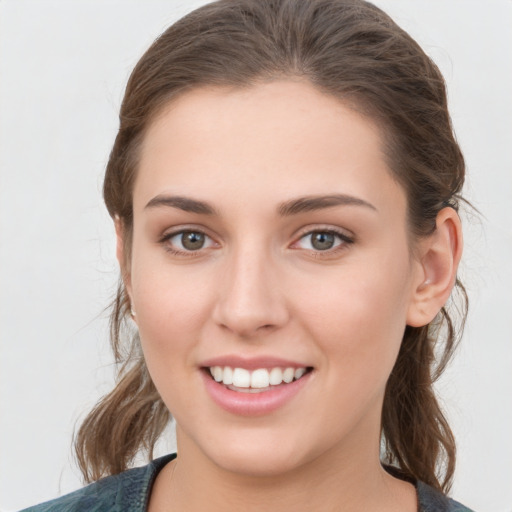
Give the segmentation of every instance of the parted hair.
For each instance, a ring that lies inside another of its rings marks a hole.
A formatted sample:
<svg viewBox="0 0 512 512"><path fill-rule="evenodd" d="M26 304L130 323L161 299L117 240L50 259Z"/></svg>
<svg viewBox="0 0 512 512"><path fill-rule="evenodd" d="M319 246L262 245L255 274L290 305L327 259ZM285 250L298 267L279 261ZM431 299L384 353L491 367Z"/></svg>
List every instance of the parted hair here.
<svg viewBox="0 0 512 512"><path fill-rule="evenodd" d="M200 7L175 23L156 39L136 65L128 81L119 116L119 128L105 172L104 199L111 218L119 218L124 228L125 252L129 260L133 219L132 196L141 143L152 120L176 97L200 86L248 87L272 79L289 78L307 81L375 122L381 129L386 157L393 176L406 192L411 243L434 232L438 212L447 205L458 211L465 170L463 157L454 136L447 106L446 86L440 71L419 45L386 14L370 3L360 0L222 0ZM449 490L454 472L456 449L453 435L432 388L454 352L467 313L467 296L458 279L448 308L444 307L428 326L406 327L398 357L387 384L381 420L381 463L394 466L406 478L417 479L445 492ZM98 402L77 430L74 441L77 460L86 482L126 470L140 452L152 457L154 445L172 418L151 381L140 347L140 341L129 320L130 304L121 278L111 313L111 343L118 368L115 388Z"/></svg>

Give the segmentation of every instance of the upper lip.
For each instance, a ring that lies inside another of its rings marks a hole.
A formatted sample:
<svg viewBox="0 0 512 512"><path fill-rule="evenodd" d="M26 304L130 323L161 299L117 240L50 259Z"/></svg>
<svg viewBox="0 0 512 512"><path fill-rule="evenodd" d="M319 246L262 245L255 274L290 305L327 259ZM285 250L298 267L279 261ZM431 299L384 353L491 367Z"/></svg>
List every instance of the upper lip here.
<svg viewBox="0 0 512 512"><path fill-rule="evenodd" d="M264 368L273 368L277 367L286 368L306 368L310 366L294 361L272 356L262 356L246 358L238 355L227 355L213 358L204 361L200 366L203 367L211 367L218 366L223 367L227 366L233 368L243 368L249 370L254 370Z"/></svg>

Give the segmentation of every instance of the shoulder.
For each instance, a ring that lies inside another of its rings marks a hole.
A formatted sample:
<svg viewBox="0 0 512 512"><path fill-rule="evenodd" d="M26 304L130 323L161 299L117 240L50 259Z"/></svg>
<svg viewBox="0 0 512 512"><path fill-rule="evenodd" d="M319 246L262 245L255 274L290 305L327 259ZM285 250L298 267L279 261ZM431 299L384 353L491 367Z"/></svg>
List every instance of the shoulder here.
<svg viewBox="0 0 512 512"><path fill-rule="evenodd" d="M422 512L473 512L471 509L447 497L428 485L418 481L417 488L419 503L419 510Z"/></svg>
<svg viewBox="0 0 512 512"><path fill-rule="evenodd" d="M133 512L144 512L150 489L158 473L166 463L175 458L175 453L155 460L145 466L131 469L121 473L101 479L81 489L61 497L23 510L23 512L124 512L129 510Z"/></svg>

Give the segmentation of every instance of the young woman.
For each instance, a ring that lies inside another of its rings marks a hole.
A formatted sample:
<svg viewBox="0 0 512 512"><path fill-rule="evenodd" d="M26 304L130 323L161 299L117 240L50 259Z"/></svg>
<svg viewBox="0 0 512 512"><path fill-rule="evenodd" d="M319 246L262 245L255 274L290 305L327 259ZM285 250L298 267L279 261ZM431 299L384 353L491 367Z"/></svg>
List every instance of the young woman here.
<svg viewBox="0 0 512 512"><path fill-rule="evenodd" d="M465 164L452 132L443 77L421 48L382 11L361 0L222 0L193 11L162 34L136 65L128 83L120 115L120 127L106 170L103 197L115 223L122 280L112 314L112 344L120 369L117 386L93 409L75 438L78 458L88 487L28 511L170 511L289 510L365 512L461 511L469 510L447 497L455 465L455 441L431 387L452 354L459 330L445 306L455 287L465 295L456 273L463 245L458 211ZM128 469L136 453L151 450L172 416L176 422L178 452L136 469Z"/></svg>

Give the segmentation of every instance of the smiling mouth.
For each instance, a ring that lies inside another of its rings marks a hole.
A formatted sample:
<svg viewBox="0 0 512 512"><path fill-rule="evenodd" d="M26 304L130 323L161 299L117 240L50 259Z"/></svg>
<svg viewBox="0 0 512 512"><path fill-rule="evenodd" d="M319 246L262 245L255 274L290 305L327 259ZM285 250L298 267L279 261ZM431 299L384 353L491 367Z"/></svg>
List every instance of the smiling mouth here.
<svg viewBox="0 0 512 512"><path fill-rule="evenodd" d="M311 367L301 367L297 368L289 367L283 368L279 367L269 368L260 368L252 371L244 368L224 366L204 367L204 369L217 383L225 385L228 389L243 393L259 393L269 391L279 386L289 384L300 379L305 375L314 369Z"/></svg>

